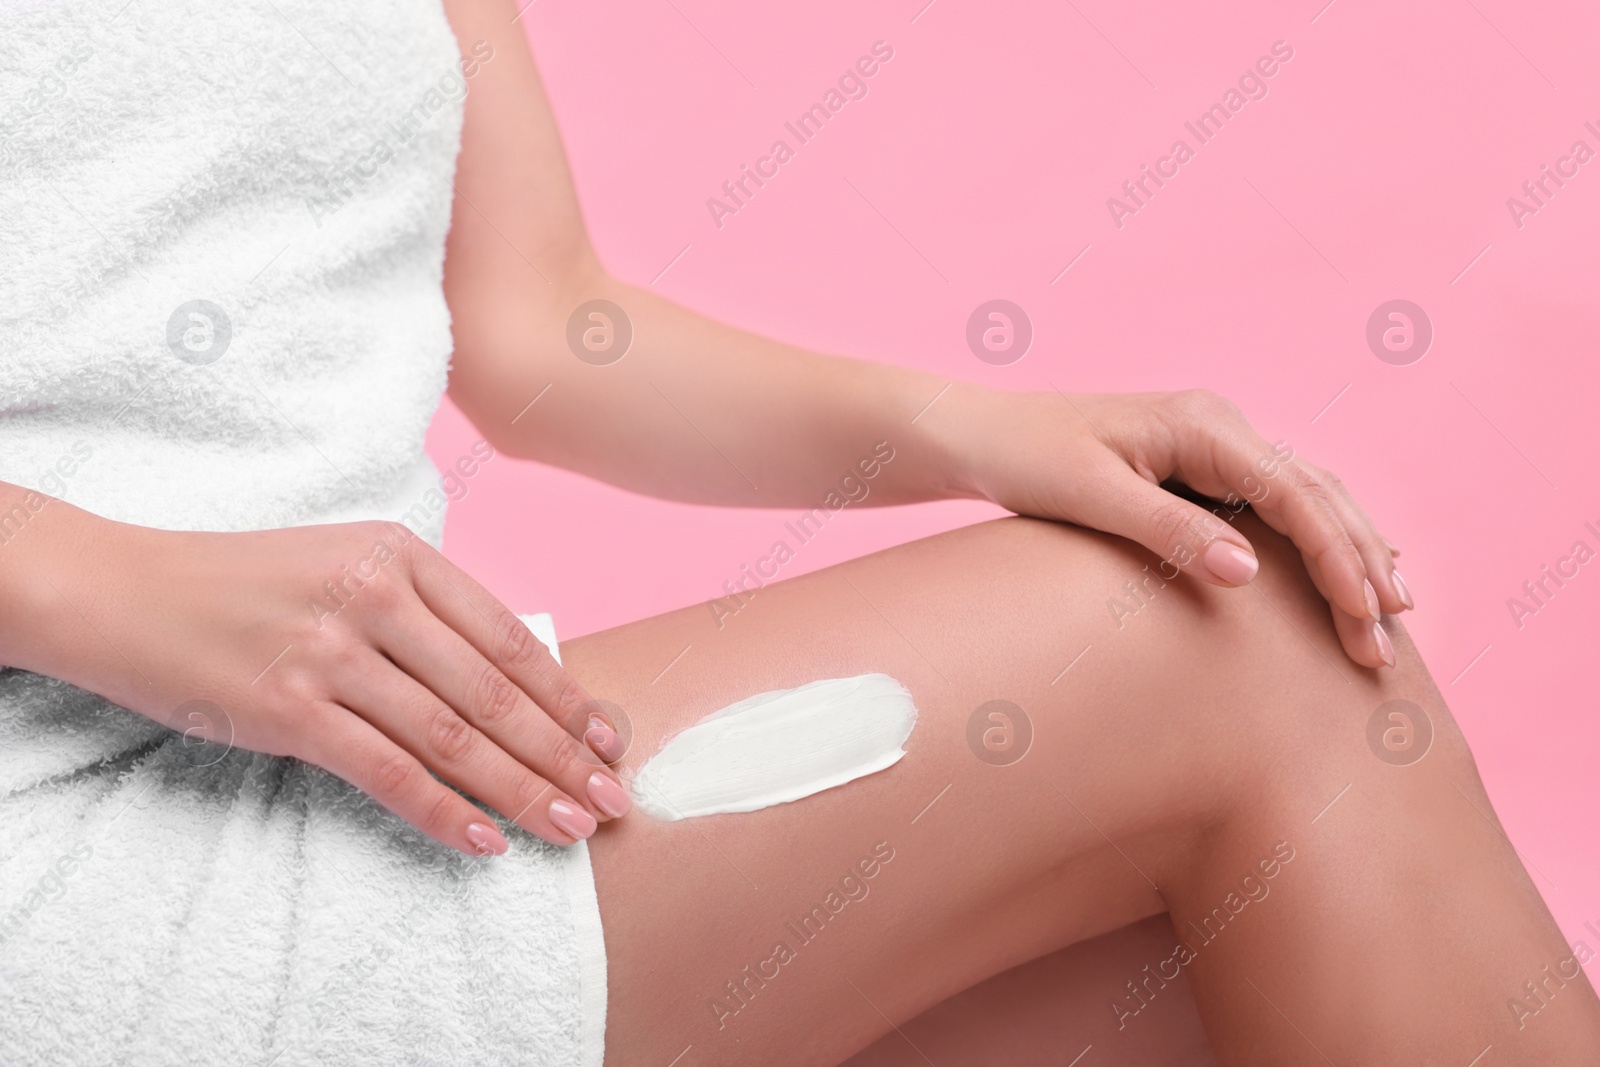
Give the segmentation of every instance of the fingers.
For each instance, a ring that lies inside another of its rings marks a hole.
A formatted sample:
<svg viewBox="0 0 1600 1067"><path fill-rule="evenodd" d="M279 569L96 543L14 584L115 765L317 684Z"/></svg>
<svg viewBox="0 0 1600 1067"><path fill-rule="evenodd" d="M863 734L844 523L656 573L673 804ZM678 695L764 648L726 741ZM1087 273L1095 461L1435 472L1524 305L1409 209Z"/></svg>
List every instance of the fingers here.
<svg viewBox="0 0 1600 1067"><path fill-rule="evenodd" d="M590 836L598 825L593 815L571 795L513 757L447 703L376 651L366 650L353 656L335 694L337 699L438 776L479 799L525 829L554 844L565 845ZM547 722L548 732L574 751L582 751L575 741ZM576 772L576 762L559 767L556 772L565 778Z"/></svg>
<svg viewBox="0 0 1600 1067"><path fill-rule="evenodd" d="M1342 645L1351 659L1363 666L1374 668L1395 665L1396 660L1393 646L1381 623L1366 617L1354 617L1335 606L1331 608L1336 630Z"/></svg>
<svg viewBox="0 0 1600 1067"><path fill-rule="evenodd" d="M1370 595L1366 561L1335 503L1333 489L1296 461L1291 453L1270 444L1253 429L1234 405L1211 394L1178 394L1170 399L1166 418L1175 442L1174 465L1178 476L1189 486L1204 494L1248 501L1264 521L1296 543L1319 590L1330 603L1355 617L1378 617L1377 597Z"/></svg>
<svg viewBox="0 0 1600 1067"><path fill-rule="evenodd" d="M1315 586L1327 598L1343 646L1354 661L1371 668L1395 663L1392 644L1380 621L1382 612L1398 613L1414 606L1410 592L1394 567L1392 550L1337 478L1312 464L1287 459L1239 418L1231 433L1221 435L1215 445L1217 473L1234 492L1245 494L1263 520L1295 542Z"/></svg>
<svg viewBox="0 0 1600 1067"><path fill-rule="evenodd" d="M554 721L574 737L583 739L606 760L613 761L623 756L623 745L614 726L583 687L573 679L519 619L471 577L434 552L418 552L413 569L416 589L424 604L446 626L459 635L525 693Z"/></svg>
<svg viewBox="0 0 1600 1067"><path fill-rule="evenodd" d="M1326 600L1353 616L1377 619L1379 606L1369 584L1366 562L1322 483L1293 461L1276 463L1270 482L1257 476L1262 458L1277 455L1271 445L1250 430L1248 434L1234 433L1216 442L1217 466L1229 489L1243 494L1250 485L1256 487L1253 496L1246 496L1256 512L1275 529L1289 537L1299 550L1316 585Z"/></svg>
<svg viewBox="0 0 1600 1067"><path fill-rule="evenodd" d="M1373 584L1383 611L1396 614L1414 607L1414 600L1392 561L1394 554L1369 519L1337 477L1326 470L1307 463L1301 464L1322 483L1327 492L1329 503L1344 524L1363 561L1369 581Z"/></svg>
<svg viewBox="0 0 1600 1067"><path fill-rule="evenodd" d="M1099 473L1100 484L1095 487L1082 509L1084 521L1096 528L1131 539L1156 553L1162 559L1163 577L1171 578L1178 569L1214 584L1229 586L1246 585L1256 574L1259 565L1247 539L1232 526L1210 512L1142 478L1120 462Z"/></svg>
<svg viewBox="0 0 1600 1067"><path fill-rule="evenodd" d="M627 813L632 803L617 777L590 748L558 723L463 637L435 617L424 605L418 604L374 620L374 637L380 649L399 667L515 760L539 774L579 803L595 820L602 821ZM529 639L541 649L545 647L530 635ZM512 616L516 626L527 628Z"/></svg>
<svg viewBox="0 0 1600 1067"><path fill-rule="evenodd" d="M1312 464L1303 463L1304 468L1325 487L1330 504L1343 522L1363 561L1373 595L1384 613L1396 614L1414 607L1413 598L1393 562L1395 552L1390 544L1378 534L1370 520L1336 476ZM1392 643L1380 619L1352 617L1334 606L1335 625L1342 644L1353 660L1369 667L1394 666L1396 661Z"/></svg>
<svg viewBox="0 0 1600 1067"><path fill-rule="evenodd" d="M1295 542L1314 584L1329 602L1340 639L1351 659L1370 667L1394 664L1394 649L1380 621L1382 612L1395 614L1414 607L1413 597L1393 564L1396 549L1384 539L1336 476L1311 464L1290 458L1251 429L1236 412L1212 430L1211 452L1215 474L1227 489L1248 499L1262 519ZM1201 488L1207 492L1219 492L1221 486Z"/></svg>
<svg viewBox="0 0 1600 1067"><path fill-rule="evenodd" d="M1256 574L1257 562L1243 535L1220 517L1141 478L1124 466L1093 494L1102 507L1098 515L1085 517L1096 527L1134 540L1162 556L1162 578L1171 578L1178 569L1215 584L1236 586L1248 583ZM1374 668L1394 664L1394 649L1376 616L1376 604L1369 614L1364 600L1361 615L1352 614L1336 604L1330 605L1339 638L1348 655L1358 664ZM1313 582L1321 589L1325 582L1317 559L1305 558Z"/></svg>
<svg viewBox="0 0 1600 1067"><path fill-rule="evenodd" d="M429 774L420 761L348 709L328 702L314 710L315 726L303 732L301 758L324 768L374 798L378 803L431 838L470 855L503 855L510 847L506 839L480 809Z"/></svg>
<svg viewBox="0 0 1600 1067"><path fill-rule="evenodd" d="M1336 477L1265 441L1231 403L1208 393L1174 394L1160 410L1160 433L1146 434L1144 446L1154 449L1146 466L1170 473L1198 492L1224 501L1211 512L1176 497L1136 473L1125 458L1098 491L1092 523L1139 541L1179 568L1220 585L1248 583L1257 569L1247 541L1225 519L1248 503L1267 524L1296 543L1314 585L1329 602L1341 640L1352 659L1369 667L1394 662L1393 648L1380 622L1382 612L1397 613L1414 607L1412 595L1393 565L1398 549L1383 538Z"/></svg>

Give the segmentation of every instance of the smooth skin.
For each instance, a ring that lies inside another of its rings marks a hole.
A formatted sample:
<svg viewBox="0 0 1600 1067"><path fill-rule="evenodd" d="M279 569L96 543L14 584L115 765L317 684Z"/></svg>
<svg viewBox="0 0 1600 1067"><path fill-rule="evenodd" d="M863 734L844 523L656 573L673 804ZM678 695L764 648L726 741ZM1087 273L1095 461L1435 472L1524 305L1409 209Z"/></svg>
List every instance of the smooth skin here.
<svg viewBox="0 0 1600 1067"><path fill-rule="evenodd" d="M511 5L497 0L456 0L445 4L460 43L488 42L496 55L470 84L445 273L456 347L449 394L496 448L653 495L707 504L810 508L881 439L895 447L897 459L873 481L873 503L892 504L956 497L988 499L1019 513L1072 522L1128 537L1202 581L1234 586L1247 582L1254 561L1230 561L1215 543L1251 554L1247 537L1159 486L1173 478L1210 497L1250 500L1270 526L1291 537L1329 606L1346 651L1359 664L1378 667L1393 657L1378 614L1407 610L1413 603L1381 535L1336 478L1255 432L1232 403L1204 391L1139 395L1000 393L901 368L818 355L722 325L606 274L586 236L556 125ZM620 305L632 323L634 340L625 357L606 367L580 361L567 347L567 320L580 305L597 298Z"/></svg>
<svg viewBox="0 0 1600 1067"><path fill-rule="evenodd" d="M818 355L726 327L608 276L588 242L554 121L510 3L446 0L459 43L496 49L470 85L444 279L456 340L450 394L495 448L663 497L729 505L808 508L882 440L897 454L874 481L873 503L978 497L1042 519L988 523L765 590L722 629L703 606L573 642L563 671L487 591L395 524L363 523L231 535L131 528L52 501L6 547L1 587L0 661L65 679L159 720L197 696L228 708L235 744L319 763L451 848L495 854L507 841L447 780L529 832L561 844L591 835L611 958L610 1060L628 1064L695 1044L700 1062L834 1063L917 1012L1001 969L1168 910L1181 929L1283 841L1299 850L1268 902L1186 970L1222 1062L1298 1062L1311 1041L1339 1062L1376 1062L1399 1049L1424 1062L1452 1062L1465 1038L1520 1042L1556 1063L1596 1030L1593 995L1579 980L1514 1039L1504 1034L1502 999L1567 952L1497 828L1462 743L1390 614L1413 606L1388 545L1334 477L1255 432L1230 403L1206 392L1119 396L1001 393L903 369ZM750 692L858 670L888 670L913 689L923 716L907 759L887 772L801 803L743 817L666 825L631 816L608 759L632 736L622 774L672 730ZM704 999L769 947L762 943L881 840L897 851L849 919L860 932L807 947L771 997L714 1034ZM1390 693L1418 702L1438 728L1434 752L1401 775L1366 750L1365 717ZM1016 701L1036 723L1035 749L1011 768L978 763L964 738L972 709L996 697ZM595 367L567 350L566 323L578 304L599 297L623 307L636 336L626 359ZM1154 573L1172 580L1113 638L1102 592ZM39 495L0 482L0 514L35 509ZM331 581L351 595L330 618L306 611ZM1312 832L1301 825L1344 784L1353 787ZM1228 503L1209 509L1167 491L1168 481ZM618 703L628 723L594 714L593 694ZM647 683L688 643L697 647L653 687Z"/></svg>
<svg viewBox="0 0 1600 1067"><path fill-rule="evenodd" d="M12 622L0 635L0 662L66 680L182 731L194 731L217 743L306 760L338 774L444 844L471 854L505 852L508 841L479 808L438 779L464 789L524 829L557 844L571 844L630 806L626 792L600 756L619 751L609 724L590 721L591 699L519 620L489 593L399 523L355 523L241 533L168 532L112 522L53 500L7 542L0 583ZM0 483L0 514L28 507L30 495ZM190 722L183 710L199 699L225 711Z"/></svg>
<svg viewBox="0 0 1600 1067"><path fill-rule="evenodd" d="M1248 584L1257 565L1251 541L1223 518L1248 502L1269 525L1290 537L1327 605L1347 656L1368 668L1393 663L1394 649L1379 617L1413 605L1388 546L1336 478L1254 431L1232 403L1205 391L1134 395L997 392L911 370L811 353L723 325L608 276L587 237L555 123L512 5L501 0L450 0L444 5L465 58L480 41L494 51L470 82L443 278L455 343L449 393L495 449L668 498L733 506L812 507L882 441L896 456L873 479L873 505L953 498L986 498L1017 512L1120 534L1157 554L1160 571L1226 587ZM585 692L488 592L398 525L337 525L242 534L190 534L133 528L54 504L12 541L0 566L0 597L33 609L0 622L0 662L60 677L164 723L182 702L204 698L228 709L233 744L311 761L354 784L443 844L472 853L504 851L506 840L436 774L545 840L567 845L628 810L628 799L599 760L619 739ZM596 298L619 304L632 322L634 343L621 361L597 367L568 349L567 323L579 305ZM41 496L0 481L0 515L33 511ZM1228 505L1208 510L1161 487L1171 479ZM331 617L313 616L307 604L327 597L330 585L350 604ZM215 650L208 658L174 655L191 647Z"/></svg>
<svg viewBox="0 0 1600 1067"><path fill-rule="evenodd" d="M1197 951L1184 968L1218 1063L1229 1064L1594 1064L1600 1050L1600 1006L1495 818L1463 739L1407 638L1397 625L1397 669L1374 670L1351 665L1293 546L1247 514L1237 517L1264 565L1249 592L1179 580L1153 587L1144 607L1119 621L1106 609L1155 560L1127 542L1072 527L1008 518L955 531L763 589L721 628L704 604L562 644L573 675L624 710L633 731L632 749L620 765L626 774L646 760L668 736L741 695L867 671L887 671L911 690L921 715L905 757L890 769L788 805L750 813L660 823L640 814L619 821L591 842L610 965L607 1063L834 1064L887 1033L877 1060L947 1064L945 1047L912 1048L895 1026L994 973L1162 912ZM1118 1023L1113 1003L1139 1008L1126 986L1171 956L1173 942L1110 958L1093 979L1102 1025L1073 1036L1047 1059L1008 1059L1006 1050L1018 1042L974 1015L963 1029L989 1056L964 1062L1069 1063L1091 1041L1093 1057L1143 1039L1145 1016L1181 994L1152 980L1149 1005ZM988 700L1013 701L1032 724L1032 745L1018 762L996 767L979 759L969 741L969 719ZM1368 746L1368 720L1389 700L1411 701L1414 721L1432 724L1427 754L1408 766L1385 762ZM790 929L882 842L895 856L868 881L866 896L848 902L806 943ZM1519 1019L1507 1004L1545 981L1544 1007ZM1209 942L1188 927L1226 909ZM786 941L795 958L775 965L774 943ZM1261 862L1292 856L1263 877Z"/></svg>
<svg viewBox="0 0 1600 1067"><path fill-rule="evenodd" d="M1160 997L1125 1027L1107 1007L1111 990L1125 992L1120 985L1170 954L1178 938L1167 915L1160 915L1017 966L958 994L891 1031L847 1062L848 1067L925 1067L924 1049L943 1067L986 1067L991 1063L1057 1064L1092 1044L1096 1067L1213 1067L1218 1064L1207 1039L1186 974L1157 989Z"/></svg>

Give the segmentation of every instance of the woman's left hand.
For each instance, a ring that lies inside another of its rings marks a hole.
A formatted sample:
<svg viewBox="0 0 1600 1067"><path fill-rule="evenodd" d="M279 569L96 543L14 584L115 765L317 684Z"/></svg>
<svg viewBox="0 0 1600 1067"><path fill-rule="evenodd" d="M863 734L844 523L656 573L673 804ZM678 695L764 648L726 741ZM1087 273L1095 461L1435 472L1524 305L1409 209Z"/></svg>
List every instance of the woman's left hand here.
<svg viewBox="0 0 1600 1067"><path fill-rule="evenodd" d="M1286 443L1272 444L1253 429L1233 403L1206 390L1145 394L1002 393L959 386L960 442L953 451L961 456L963 488L1022 514L1064 520L1129 538L1156 553L1169 566L1216 585L1241 586L1253 579L1258 565L1248 539L1228 521L1160 487L1170 478L1221 502L1229 515L1249 504L1265 522L1294 541L1315 584L1330 604L1339 639L1352 659L1368 668L1394 664L1394 649L1380 622L1380 612L1399 613L1414 603L1392 560L1399 553L1379 533L1336 476L1299 458Z"/></svg>

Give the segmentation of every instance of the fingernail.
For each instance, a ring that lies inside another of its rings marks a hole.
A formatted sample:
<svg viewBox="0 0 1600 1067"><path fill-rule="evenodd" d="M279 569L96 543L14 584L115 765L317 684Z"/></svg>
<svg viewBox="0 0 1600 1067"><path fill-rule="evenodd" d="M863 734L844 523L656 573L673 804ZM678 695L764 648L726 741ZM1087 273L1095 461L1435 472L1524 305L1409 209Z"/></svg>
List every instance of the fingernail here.
<svg viewBox="0 0 1600 1067"><path fill-rule="evenodd" d="M1259 563L1254 555L1227 541L1215 541L1205 551L1202 558L1206 567L1214 576L1231 585L1241 586L1250 582L1259 570Z"/></svg>
<svg viewBox="0 0 1600 1067"><path fill-rule="evenodd" d="M549 816L552 823L565 832L578 839L586 839L595 832L597 821L586 811L563 799L556 799L550 803Z"/></svg>
<svg viewBox="0 0 1600 1067"><path fill-rule="evenodd" d="M588 779L588 794L591 801L608 815L614 818L624 815L631 809L632 803L626 792L615 780L604 774L597 772Z"/></svg>
<svg viewBox="0 0 1600 1067"><path fill-rule="evenodd" d="M620 737L612 727L603 719L596 715L589 717L585 739L592 749L609 763L621 758L624 753Z"/></svg>
<svg viewBox="0 0 1600 1067"><path fill-rule="evenodd" d="M1364 579L1364 590L1367 609L1370 617L1375 620L1381 618L1381 609L1376 592L1370 581Z"/></svg>
<svg viewBox="0 0 1600 1067"><path fill-rule="evenodd" d="M509 841L494 827L484 823L474 822L467 827L466 834L469 841L481 855L502 855L509 851Z"/></svg>
<svg viewBox="0 0 1600 1067"><path fill-rule="evenodd" d="M1414 609L1414 601L1410 592L1400 573L1396 570L1391 571L1391 578L1397 594L1407 609Z"/></svg>
<svg viewBox="0 0 1600 1067"><path fill-rule="evenodd" d="M1382 626L1374 621L1372 625L1374 639L1381 656L1388 666L1394 667L1396 663L1395 653L1391 641Z"/></svg>

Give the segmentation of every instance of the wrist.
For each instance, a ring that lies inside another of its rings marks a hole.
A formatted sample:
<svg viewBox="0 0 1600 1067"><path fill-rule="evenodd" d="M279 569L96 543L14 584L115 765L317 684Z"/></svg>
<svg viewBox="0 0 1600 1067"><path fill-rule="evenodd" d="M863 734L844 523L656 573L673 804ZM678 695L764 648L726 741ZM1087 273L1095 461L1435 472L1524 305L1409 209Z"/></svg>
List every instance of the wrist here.
<svg viewBox="0 0 1600 1067"><path fill-rule="evenodd" d="M60 677L72 674L73 649L82 645L83 620L79 615L88 593L100 585L99 576L104 569L99 561L121 525L36 491L9 486L0 499L0 664Z"/></svg>
<svg viewBox="0 0 1600 1067"><path fill-rule="evenodd" d="M990 499L984 475L985 459L993 432L995 409L1005 394L987 387L964 382L955 382L915 420L933 462L941 496L949 498Z"/></svg>

